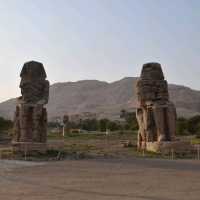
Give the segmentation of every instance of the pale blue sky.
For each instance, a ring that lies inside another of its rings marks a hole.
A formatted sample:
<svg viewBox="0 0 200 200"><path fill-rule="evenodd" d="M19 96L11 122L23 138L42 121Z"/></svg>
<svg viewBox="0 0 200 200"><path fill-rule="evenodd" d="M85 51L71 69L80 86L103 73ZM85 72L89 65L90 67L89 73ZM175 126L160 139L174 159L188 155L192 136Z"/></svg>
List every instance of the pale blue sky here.
<svg viewBox="0 0 200 200"><path fill-rule="evenodd" d="M97 79L111 82L122 78L126 76L138 76L143 63L151 61L161 62L166 77L170 83L182 84L200 90L200 0L136 0L0 0L0 67L1 71L0 76L0 101L20 95L19 84L19 74L24 62L31 60L36 60L44 63L50 83L68 81L74 81L84 79Z"/></svg>

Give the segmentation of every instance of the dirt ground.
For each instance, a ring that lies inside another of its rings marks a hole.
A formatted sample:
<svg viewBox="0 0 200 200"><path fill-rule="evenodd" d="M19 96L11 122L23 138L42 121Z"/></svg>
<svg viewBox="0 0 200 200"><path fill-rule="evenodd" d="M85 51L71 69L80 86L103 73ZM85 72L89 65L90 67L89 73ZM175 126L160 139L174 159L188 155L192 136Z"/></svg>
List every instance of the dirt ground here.
<svg viewBox="0 0 200 200"><path fill-rule="evenodd" d="M187 161L179 160L173 161L153 159L135 158L130 159L101 159L79 160L69 160L54 162L34 162L12 161L0 160L0 199L5 200L200 200L200 161Z"/></svg>

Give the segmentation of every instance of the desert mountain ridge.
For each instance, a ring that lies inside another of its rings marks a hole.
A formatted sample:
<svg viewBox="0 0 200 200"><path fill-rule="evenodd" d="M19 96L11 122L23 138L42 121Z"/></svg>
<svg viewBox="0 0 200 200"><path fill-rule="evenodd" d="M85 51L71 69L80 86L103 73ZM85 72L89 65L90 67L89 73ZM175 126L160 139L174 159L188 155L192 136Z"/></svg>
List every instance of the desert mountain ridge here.
<svg viewBox="0 0 200 200"><path fill-rule="evenodd" d="M89 112L96 113L99 118L105 118L115 119L119 118L120 111L123 109L134 111L137 106L136 88L135 88L138 77L127 77L117 81L110 83L102 81L94 80L83 80L75 82L63 82L56 83L51 85L50 90L50 97L49 102L47 106L49 118L50 122L51 121L66 114L78 114L84 112ZM172 84L169 84L169 89L170 97L171 101L175 103L177 110L178 115L185 117L190 117L194 115L200 114L200 91L194 90L184 86ZM16 98L14 98L0 103L0 116L5 118L12 119L14 115L15 108L16 102Z"/></svg>

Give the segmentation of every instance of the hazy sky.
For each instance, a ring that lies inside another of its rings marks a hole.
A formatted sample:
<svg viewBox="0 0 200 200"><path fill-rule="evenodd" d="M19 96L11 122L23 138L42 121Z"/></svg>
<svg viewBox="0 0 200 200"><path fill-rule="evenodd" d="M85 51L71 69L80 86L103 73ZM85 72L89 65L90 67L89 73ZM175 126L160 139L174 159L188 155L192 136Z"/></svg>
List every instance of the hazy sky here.
<svg viewBox="0 0 200 200"><path fill-rule="evenodd" d="M24 62L31 60L36 60L42 62L46 69L50 83L86 79L94 79L103 80L111 82L122 78L126 76L139 76L143 62L156 61L161 63L166 77L170 83L182 84L200 90L200 0L136 0L0 0L0 101L20 95L19 84L19 74Z"/></svg>

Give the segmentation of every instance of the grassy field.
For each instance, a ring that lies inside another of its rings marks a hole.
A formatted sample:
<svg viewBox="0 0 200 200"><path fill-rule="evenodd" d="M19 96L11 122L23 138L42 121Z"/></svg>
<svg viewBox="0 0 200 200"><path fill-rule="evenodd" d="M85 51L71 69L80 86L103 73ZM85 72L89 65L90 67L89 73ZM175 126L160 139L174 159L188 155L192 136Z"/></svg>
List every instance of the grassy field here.
<svg viewBox="0 0 200 200"><path fill-rule="evenodd" d="M192 140L191 138L191 143L194 144L200 144L200 138L193 138Z"/></svg>
<svg viewBox="0 0 200 200"><path fill-rule="evenodd" d="M63 137L58 135L59 134L50 134L48 138L51 140L59 139L63 139L65 144L64 151L66 154L73 155L77 155L81 157L81 158L88 157L96 158L100 157L109 158L139 157L158 158L169 158L169 156L166 156L149 152L141 152L137 151L137 132L130 131L122 133L120 132L113 132L108 135L104 133L100 132L92 133L80 133L66 134L64 138Z"/></svg>
<svg viewBox="0 0 200 200"><path fill-rule="evenodd" d="M125 154L130 154L134 152L134 148L136 148L137 136L137 134L133 132L128 132L124 133L114 132L107 135L105 133L97 132L95 133L76 133L66 134L64 138L62 136L58 136L58 134L50 135L49 136L49 140L54 139L59 139L63 138L65 143L65 150L66 152L82 154L94 156L115 156L115 155L119 156ZM124 144L132 142L131 143L130 147L124 148Z"/></svg>
<svg viewBox="0 0 200 200"><path fill-rule="evenodd" d="M124 132L112 132L107 135L102 132L94 132L74 133L66 134L64 138L61 133L48 133L48 140L50 143L56 141L61 141L64 143L64 147L61 151L57 150L51 150L46 153L48 154L43 155L37 154L33 157L29 157L29 159L57 159L59 156L59 152L61 155L61 159L68 158L76 159L91 158L128 158L132 157L147 158L154 158L171 159L172 155L165 155L157 153L146 152L142 151L142 152L137 151L137 132L131 131ZM7 158L11 157L11 159L15 157L13 157L10 143L5 144L0 144L0 158ZM177 154L173 155L173 159L181 158L182 159L194 159L197 157L196 152L191 152L193 153L189 153ZM180 138L185 141L190 141L193 145L200 144L200 139L193 137ZM24 159L23 154L22 157L17 157L19 159Z"/></svg>
<svg viewBox="0 0 200 200"><path fill-rule="evenodd" d="M166 154L147 152L137 152L137 132L130 131L125 133L117 132L111 132L108 136L104 133L100 132L90 133L80 133L66 134L66 137L59 136L60 139L64 139L65 147L64 152L68 154L80 155L80 157L113 157L117 158L132 157L158 158L167 159L182 159L197 159L197 151L188 151L176 153L171 154L171 153ZM179 139L183 141L189 141L192 145L200 144L200 139L193 137L180 137ZM53 134L49 135L49 140L58 138L58 134Z"/></svg>

